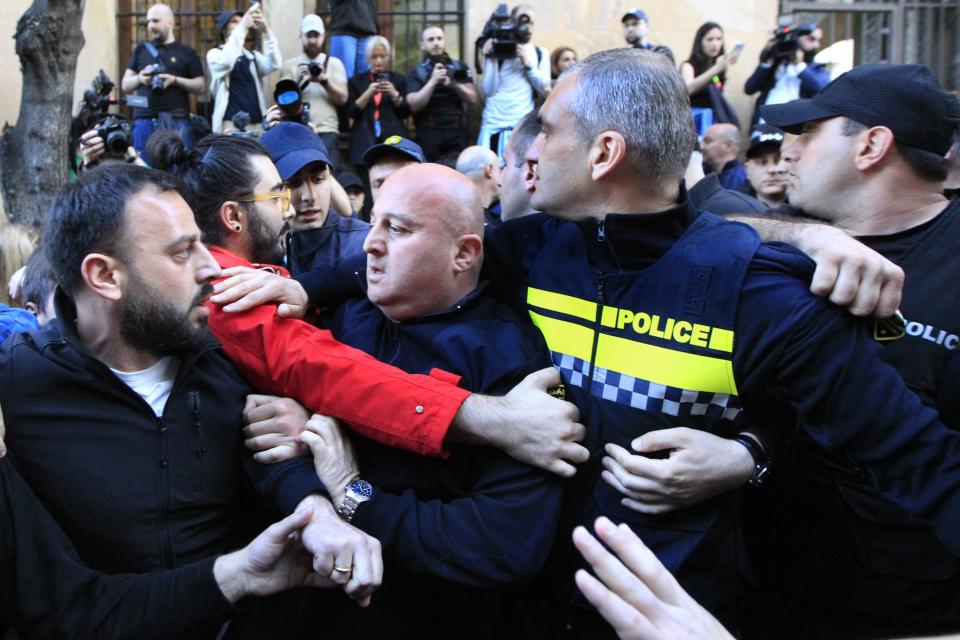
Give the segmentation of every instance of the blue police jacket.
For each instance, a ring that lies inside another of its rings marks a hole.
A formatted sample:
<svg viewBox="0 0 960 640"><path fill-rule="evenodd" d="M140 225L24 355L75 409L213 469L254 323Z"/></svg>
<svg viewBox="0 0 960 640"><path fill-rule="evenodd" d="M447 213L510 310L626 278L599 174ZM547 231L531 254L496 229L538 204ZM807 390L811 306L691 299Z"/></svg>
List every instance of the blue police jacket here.
<svg viewBox="0 0 960 640"><path fill-rule="evenodd" d="M591 462L578 472L567 498L551 566L555 585L570 585L576 556L565 542L571 528L601 514L629 523L689 591L709 609L719 610L733 599L737 549L735 542L735 493L729 493L673 513L649 516L624 508L617 493L599 477L603 443L612 441L627 447L632 439L651 430L683 425L727 435L736 432L759 398L784 397L799 412L803 428L819 443L864 467L879 490L919 519L928 522L955 552L960 550L960 435L949 430L906 387L894 369L882 363L868 325L807 290L813 263L798 250L783 244L761 244L749 227L695 211L683 195L680 205L664 213L637 215L607 215L604 220L565 221L538 214L489 229L485 267L501 296L526 311L542 331L587 426Z"/></svg>

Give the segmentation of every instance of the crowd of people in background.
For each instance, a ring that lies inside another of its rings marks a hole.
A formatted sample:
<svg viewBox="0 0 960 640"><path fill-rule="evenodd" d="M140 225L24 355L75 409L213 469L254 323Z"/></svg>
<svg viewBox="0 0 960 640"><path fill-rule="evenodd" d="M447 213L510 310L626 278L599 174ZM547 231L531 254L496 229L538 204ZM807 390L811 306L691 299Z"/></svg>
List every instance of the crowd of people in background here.
<svg viewBox="0 0 960 640"><path fill-rule="evenodd" d="M728 101L728 72L745 54L716 21L700 25L685 60L651 39L649 14L635 7L620 18L624 45L581 58L574 48L535 45L536 12L526 3L494 16L512 35L482 39L482 79L449 52L443 26L424 24L415 68L396 70L372 0L332 1L330 20L307 14L298 27L301 52L287 60L259 2L217 16L214 47L202 56L177 40L172 9L157 3L146 11L147 39L135 47L120 85L133 107L128 141L120 125L76 130L79 160L76 178L60 191L41 231L0 223L0 448L0 636L61 638L390 638L870 638L960 631L960 331L953 296L960 272L960 102L922 65L866 64L836 77L815 59L824 34L814 23L778 27L743 90L760 96L746 128ZM210 92L209 120L190 113L191 97Z"/></svg>

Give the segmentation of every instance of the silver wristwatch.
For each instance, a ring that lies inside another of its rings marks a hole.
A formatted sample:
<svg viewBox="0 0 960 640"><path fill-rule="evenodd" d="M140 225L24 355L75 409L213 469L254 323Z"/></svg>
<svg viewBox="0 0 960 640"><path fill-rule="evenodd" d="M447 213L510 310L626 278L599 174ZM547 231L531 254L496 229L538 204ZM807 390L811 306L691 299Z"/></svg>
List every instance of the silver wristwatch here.
<svg viewBox="0 0 960 640"><path fill-rule="evenodd" d="M340 504L337 508L337 513L341 519L348 523L351 522L359 505L371 499L373 491L372 485L368 482L358 477L348 483L346 487L344 496Z"/></svg>

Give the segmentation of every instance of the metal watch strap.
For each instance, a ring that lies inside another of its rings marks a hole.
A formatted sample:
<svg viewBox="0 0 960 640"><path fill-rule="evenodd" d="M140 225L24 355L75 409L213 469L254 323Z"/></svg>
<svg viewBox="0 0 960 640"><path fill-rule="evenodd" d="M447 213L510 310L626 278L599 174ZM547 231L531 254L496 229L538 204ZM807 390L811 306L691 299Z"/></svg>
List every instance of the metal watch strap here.
<svg viewBox="0 0 960 640"><path fill-rule="evenodd" d="M355 515L357 507L360 505L352 496L345 494L337 510L339 517L345 522L350 523Z"/></svg>

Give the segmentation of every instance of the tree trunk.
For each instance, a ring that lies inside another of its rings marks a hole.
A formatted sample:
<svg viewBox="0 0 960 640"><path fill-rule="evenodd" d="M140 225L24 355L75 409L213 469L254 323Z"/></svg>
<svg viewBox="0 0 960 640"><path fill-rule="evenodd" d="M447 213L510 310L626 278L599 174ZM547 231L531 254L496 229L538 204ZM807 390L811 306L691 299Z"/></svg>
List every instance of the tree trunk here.
<svg viewBox="0 0 960 640"><path fill-rule="evenodd" d="M68 150L74 85L78 55L84 44L81 26L85 0L36 0L18 21L15 37L16 51L20 60L23 79L21 103L16 127L4 127L2 148L0 152L0 172L8 217L15 222L40 227L56 192L68 179Z"/></svg>

